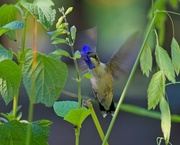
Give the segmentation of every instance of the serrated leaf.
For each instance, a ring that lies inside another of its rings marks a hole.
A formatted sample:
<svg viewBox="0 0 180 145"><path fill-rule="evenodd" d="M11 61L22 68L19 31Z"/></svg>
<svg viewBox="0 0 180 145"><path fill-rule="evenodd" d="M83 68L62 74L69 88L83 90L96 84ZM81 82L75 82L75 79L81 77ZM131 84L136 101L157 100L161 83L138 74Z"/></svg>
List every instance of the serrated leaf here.
<svg viewBox="0 0 180 145"><path fill-rule="evenodd" d="M90 113L89 109L85 109L81 108L82 109L74 109L70 110L68 114L66 114L68 115L64 117L64 121L65 120L69 122L75 126L81 127L81 125L88 115L90 115Z"/></svg>
<svg viewBox="0 0 180 145"><path fill-rule="evenodd" d="M67 41L65 39L61 38L57 38L51 43L54 44L58 44L67 43Z"/></svg>
<svg viewBox="0 0 180 145"><path fill-rule="evenodd" d="M19 21L13 21L1 27L0 28L0 36L5 33L9 31L16 30L20 29L24 27L24 23L23 23Z"/></svg>
<svg viewBox="0 0 180 145"><path fill-rule="evenodd" d="M170 110L169 106L164 97L162 97L160 103L161 119L161 127L164 137L166 144L170 143L169 142L170 137L171 125L171 117Z"/></svg>
<svg viewBox="0 0 180 145"><path fill-rule="evenodd" d="M8 59L12 60L13 56L12 50L11 49L7 50L1 45L0 46L0 62L4 60Z"/></svg>
<svg viewBox="0 0 180 145"><path fill-rule="evenodd" d="M4 60L0 62L0 92L1 95L6 104L7 104L12 100L19 90L21 79L21 77L19 68L16 63L11 60Z"/></svg>
<svg viewBox="0 0 180 145"><path fill-rule="evenodd" d="M55 9L52 9L52 6L54 6L54 3L50 0L34 0L34 2L33 3L29 3L24 0L22 0L21 3L21 5L25 8L35 17L36 17L37 21L39 21L47 30L52 26L55 19L55 15L56 13Z"/></svg>
<svg viewBox="0 0 180 145"><path fill-rule="evenodd" d="M55 113L59 116L61 117L65 117L68 113L70 110L75 109L78 107L78 102L72 101L58 101L60 102L55 102L53 106L54 108Z"/></svg>
<svg viewBox="0 0 180 145"><path fill-rule="evenodd" d="M52 54L58 55L62 56L71 57L69 53L66 51L62 49L59 49L58 47L58 49L52 52Z"/></svg>
<svg viewBox="0 0 180 145"><path fill-rule="evenodd" d="M155 73L152 78L148 87L148 108L149 110L153 108L153 110L160 101L163 96L164 96L165 92L165 80L166 80L163 72L161 71L159 71Z"/></svg>
<svg viewBox="0 0 180 145"><path fill-rule="evenodd" d="M171 60L167 52L161 47L157 45L155 50L156 60L157 63L160 69L168 79L169 80L174 83L175 83L175 74L172 63L171 64Z"/></svg>
<svg viewBox="0 0 180 145"><path fill-rule="evenodd" d="M145 74L148 78L149 76L149 74L152 68L152 56L151 49L148 44L146 44L144 49L141 55L140 59L140 63L141 69L144 75Z"/></svg>
<svg viewBox="0 0 180 145"><path fill-rule="evenodd" d="M0 23L0 27L4 26L4 25L16 20L17 18L18 9L13 5L9 5L5 4L1 6L0 9L0 19L1 17ZM10 31L4 28L1 28L0 32L1 34L7 32L6 34L8 37L10 39L15 41L16 39L16 32L14 31Z"/></svg>
<svg viewBox="0 0 180 145"><path fill-rule="evenodd" d="M26 140L27 130L29 124L25 123L22 123L15 120L2 124L0 124L0 143L3 143L3 145L24 145L26 144ZM39 120L41 121L34 122L30 124L32 129L31 137L30 140L30 144L37 145L47 145L47 139L49 134L49 130L51 122L47 120Z"/></svg>
<svg viewBox="0 0 180 145"><path fill-rule="evenodd" d="M175 38L173 38L171 44L171 49L172 63L175 71L177 75L179 74L180 70L180 48L178 43Z"/></svg>
<svg viewBox="0 0 180 145"><path fill-rule="evenodd" d="M25 61L22 70L22 74L23 82L31 102L34 103L40 103L40 102L46 105L47 106L52 106L54 102L58 99L66 81L68 71L67 68L66 64L59 60L43 54L39 53L37 53L36 62L36 66L33 66L33 58L32 51L30 51L26 54L25 59Z"/></svg>

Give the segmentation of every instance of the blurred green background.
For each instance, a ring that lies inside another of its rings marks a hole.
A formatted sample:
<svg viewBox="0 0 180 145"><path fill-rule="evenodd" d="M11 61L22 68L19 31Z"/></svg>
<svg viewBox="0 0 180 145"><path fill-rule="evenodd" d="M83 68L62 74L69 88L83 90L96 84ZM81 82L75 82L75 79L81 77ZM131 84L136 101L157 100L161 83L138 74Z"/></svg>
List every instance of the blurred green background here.
<svg viewBox="0 0 180 145"><path fill-rule="evenodd" d="M63 6L67 9L70 5L74 8L72 13L68 15L68 21L70 25L76 25L78 32L95 27L97 28L97 37L88 38L81 36L82 40L79 41L78 47L85 43L91 42L91 45L95 45L100 58L103 62L107 62L110 58L114 51L121 47L124 42L133 32L138 31L144 33L148 23L148 11L151 6L151 0L80 0L53 0L57 11L56 22L60 15L57 9ZM162 135L160 121L139 116L120 111L120 113L116 121L109 139L109 144L114 145L151 145L156 144L156 138ZM74 130L72 125L66 122L61 118L57 117L54 112L52 107L48 108L41 104L35 105L34 120L43 119L48 119L53 121L50 134L49 141L49 145L73 145L75 140L74 135ZM142 75L139 66L124 102L127 103L141 106L147 108L147 89L150 79L149 79ZM83 124L81 132L80 143L82 145L100 145L101 141L90 116L86 120ZM45 53L49 53L55 49L51 42L50 37L41 25L38 25L38 51ZM179 87L177 84L176 86L168 87L167 90L168 98L172 113L180 113L180 102ZM65 89L70 92L77 93L77 87L76 82L71 79L77 77L71 61L67 59L63 59L69 64L69 74ZM115 81L114 93L115 103L119 100L122 90L128 78L128 74L123 74L120 80ZM7 48L11 48L15 51L17 51L21 43L21 30L17 34L18 38L16 42L8 40L6 36L0 37L0 43L4 45ZM22 104L23 119L27 119L28 109L28 98L23 86L20 93L20 100L19 104ZM170 142L173 144L180 144L180 140L178 136L180 133L180 125L173 122ZM166 34L164 46L169 51L172 35L172 29L170 21L168 19L165 24ZM27 36L26 47L32 47L32 40L33 20L31 16L29 16L27 26L28 27ZM112 117L110 115L103 119L98 109L97 105L94 105L104 131L106 131ZM82 86L82 95L93 96L90 84L88 80L84 80ZM175 25L175 34L179 41L179 33L178 27L180 22L180 18L177 16L173 16L173 20ZM0 112L7 112L11 111L11 102L7 107L1 98L0 103ZM17 0L1 0L0 5L5 3L9 4L11 3L15 4ZM61 94L59 100L68 100L72 98ZM51 31L55 30L55 25L49 30ZM172 10L171 6L167 5L168 10ZM67 49L69 48L62 45L61 47ZM141 45L142 41L139 41L137 43ZM143 35L141 35L141 40L143 39Z"/></svg>

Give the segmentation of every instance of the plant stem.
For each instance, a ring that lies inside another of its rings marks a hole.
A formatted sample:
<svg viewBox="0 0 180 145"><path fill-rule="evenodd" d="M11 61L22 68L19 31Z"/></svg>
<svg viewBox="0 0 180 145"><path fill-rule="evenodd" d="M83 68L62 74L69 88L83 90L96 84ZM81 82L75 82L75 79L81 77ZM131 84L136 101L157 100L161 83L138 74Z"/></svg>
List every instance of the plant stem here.
<svg viewBox="0 0 180 145"><path fill-rule="evenodd" d="M80 133L80 127L78 125L75 129L75 137L76 137L75 141L75 145L79 145L79 141Z"/></svg>
<svg viewBox="0 0 180 145"><path fill-rule="evenodd" d="M19 96L18 93L17 93L14 98L13 101L13 116L17 117L16 116L17 112L18 100Z"/></svg>
<svg viewBox="0 0 180 145"><path fill-rule="evenodd" d="M121 104L122 104L125 97L127 91L130 85L132 79L134 75L136 68L137 68L140 57L146 43L146 41L147 41L151 31L154 25L157 14L157 12L156 12L152 20L148 29L144 40L139 53L137 57L134 65L132 69L129 77L123 91L119 101L113 117L110 124L106 134L103 142L102 145L106 145L105 144L108 139L110 134L113 127L118 114L120 109Z"/></svg>
<svg viewBox="0 0 180 145"><path fill-rule="evenodd" d="M89 109L91 113L91 115L95 125L98 132L102 141L103 141L104 137L104 134L100 124L97 117L91 102L89 100L87 104ZM109 145L107 141L105 144L105 145Z"/></svg>

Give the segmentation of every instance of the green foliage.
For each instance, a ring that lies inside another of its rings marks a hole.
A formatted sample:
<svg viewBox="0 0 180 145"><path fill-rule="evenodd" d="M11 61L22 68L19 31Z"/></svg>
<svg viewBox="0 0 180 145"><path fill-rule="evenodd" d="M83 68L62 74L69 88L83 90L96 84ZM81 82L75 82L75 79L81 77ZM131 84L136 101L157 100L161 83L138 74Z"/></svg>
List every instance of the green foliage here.
<svg viewBox="0 0 180 145"><path fill-rule="evenodd" d="M13 99L16 94L17 96L17 94L19 90L21 80L21 76L19 68L16 63L12 61L7 59L8 60L4 60L0 62L0 92L2 96L2 97L6 104L7 104Z"/></svg>
<svg viewBox="0 0 180 145"><path fill-rule="evenodd" d="M172 63L175 71L177 75L179 75L180 69L180 50L179 45L175 38L173 38L171 44L171 49Z"/></svg>
<svg viewBox="0 0 180 145"><path fill-rule="evenodd" d="M37 65L35 66L33 65L33 61L35 61L32 54L32 51L30 51L26 54L25 59L25 61L22 70L22 76L24 85L32 103L39 103L39 102L43 103L47 106L52 106L53 104L58 98L61 92L66 81L68 70L67 71L67 66L61 61L45 55L40 53L37 53L36 61Z"/></svg>
<svg viewBox="0 0 180 145"><path fill-rule="evenodd" d="M0 54L1 58L0 56L0 62L4 60L8 59L12 60L13 56L12 50L11 49L7 50L1 45L0 46Z"/></svg>
<svg viewBox="0 0 180 145"><path fill-rule="evenodd" d="M156 60L157 63L160 69L167 78L174 83L175 83L175 75L174 70L172 65L171 60L167 53L163 48L158 45L157 45L155 50Z"/></svg>
<svg viewBox="0 0 180 145"><path fill-rule="evenodd" d="M0 27L0 36L4 33L6 32L6 34L8 37L9 38L12 40L16 41L17 37L16 39L16 32L14 31L8 31L11 30L12 27L7 26L6 25L4 29L3 26L13 21L16 21L17 17L18 9L13 5L9 5L5 4L1 6L0 9L0 19L1 17L0 25L1 29ZM14 30L16 30L15 28Z"/></svg>
<svg viewBox="0 0 180 145"><path fill-rule="evenodd" d="M153 107L153 110L160 101L163 96L164 96L165 92L165 80L166 80L164 75L162 71L158 71L158 72L154 74L152 78L148 87L148 109L152 109Z"/></svg>
<svg viewBox="0 0 180 145"><path fill-rule="evenodd" d="M160 101L160 105L161 117L161 126L164 137L166 144L167 145L169 142L171 127L171 115L169 107L169 105L166 101L164 97L162 97Z"/></svg>
<svg viewBox="0 0 180 145"><path fill-rule="evenodd" d="M26 141L26 133L28 125L30 125L32 129L31 138L30 140L31 144L36 145L49 145L47 144L47 140L49 133L49 128L51 124L51 122L47 120L42 120L35 122L28 124L30 123L24 123L14 120L13 121L5 122L7 123L0 124L0 141L2 145L12 145L10 144L19 145L24 145Z"/></svg>
<svg viewBox="0 0 180 145"><path fill-rule="evenodd" d="M47 30L52 26L55 19L55 15L56 13L55 9L52 9L52 6L54 6L54 3L50 0L34 0L34 2L32 3L27 2L24 0L22 0L21 3L21 5L25 8L35 17L37 21L41 23Z"/></svg>
<svg viewBox="0 0 180 145"><path fill-rule="evenodd" d="M142 72L143 70L143 74L145 74L148 78L149 76L149 74L152 68L152 56L151 49L147 43L146 43L145 47L141 55L140 60L140 64Z"/></svg>

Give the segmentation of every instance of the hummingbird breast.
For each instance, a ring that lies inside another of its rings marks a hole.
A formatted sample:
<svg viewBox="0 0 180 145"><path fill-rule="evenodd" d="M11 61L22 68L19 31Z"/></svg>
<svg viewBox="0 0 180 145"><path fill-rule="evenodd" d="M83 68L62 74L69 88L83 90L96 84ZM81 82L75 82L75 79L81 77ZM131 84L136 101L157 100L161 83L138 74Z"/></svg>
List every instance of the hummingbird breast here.
<svg viewBox="0 0 180 145"><path fill-rule="evenodd" d="M107 66L103 63L100 63L99 65L95 67L92 71L93 72L93 76L90 80L90 81L92 85L92 87L95 93L98 100L103 107L107 110L109 110L112 101L113 95L112 90L113 92L113 79L111 73L107 70Z"/></svg>

